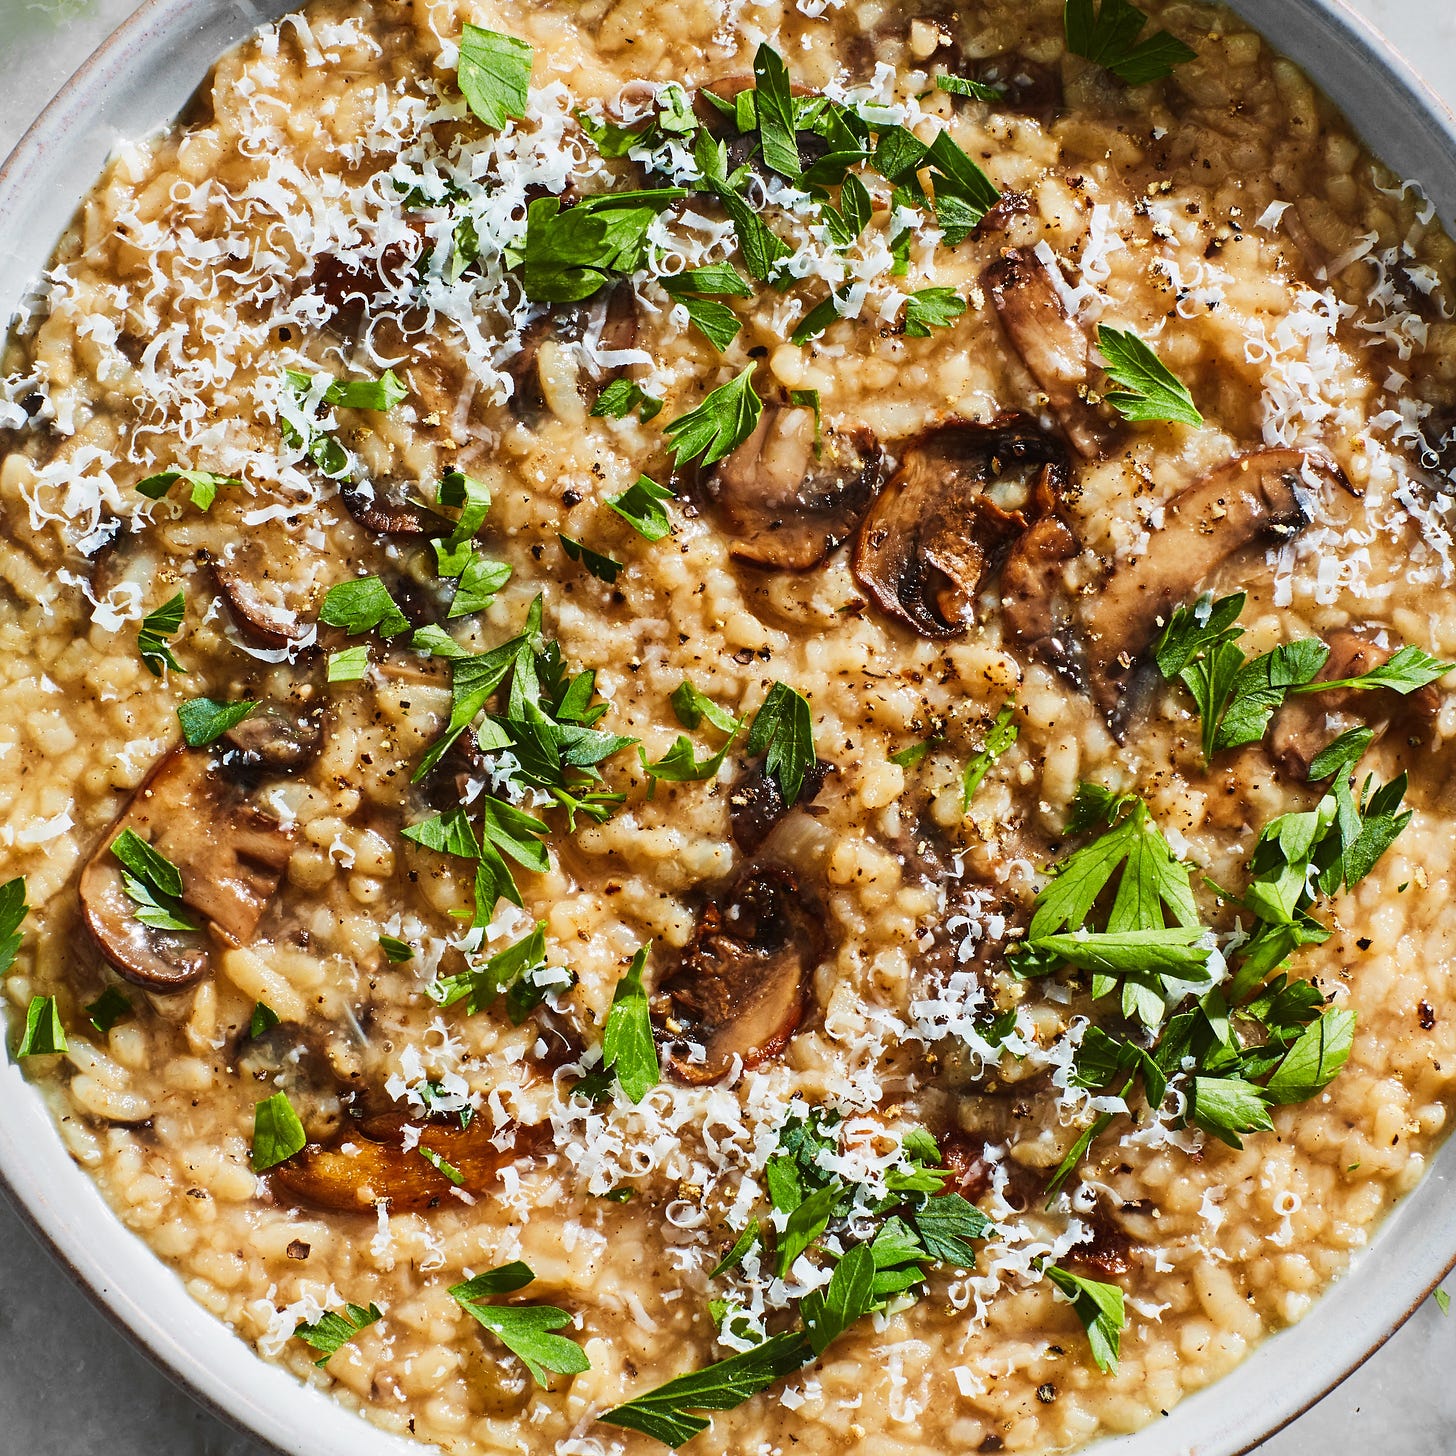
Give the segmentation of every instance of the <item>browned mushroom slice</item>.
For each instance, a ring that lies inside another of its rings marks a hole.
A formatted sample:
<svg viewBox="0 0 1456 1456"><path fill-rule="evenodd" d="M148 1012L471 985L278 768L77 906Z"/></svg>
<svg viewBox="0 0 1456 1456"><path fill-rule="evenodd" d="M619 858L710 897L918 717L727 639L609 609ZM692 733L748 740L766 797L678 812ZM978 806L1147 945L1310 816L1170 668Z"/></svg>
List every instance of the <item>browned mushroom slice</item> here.
<svg viewBox="0 0 1456 1456"><path fill-rule="evenodd" d="M270 648L283 648L300 641L308 635L311 625L300 620L295 613L266 600L258 586L248 578L237 562L227 562L209 556L208 563L217 586L236 621L262 644Z"/></svg>
<svg viewBox="0 0 1456 1456"><path fill-rule="evenodd" d="M880 608L929 638L951 637L964 632L974 617L976 596L995 560L1026 527L1028 507L1034 514L1038 498L1061 496L1066 468L1064 449L1025 416L1005 415L986 425L956 419L934 427L910 443L902 454L900 468L875 501L861 525L852 556L854 576Z"/></svg>
<svg viewBox="0 0 1456 1456"><path fill-rule="evenodd" d="M542 349L592 338L600 352L619 352L635 347L639 327L635 292L627 282L603 290L582 303L554 307L530 324L520 336L521 351L508 361L504 370L513 379L515 388L510 403L511 412L524 423L535 425L551 414L541 376Z"/></svg>
<svg viewBox="0 0 1456 1456"><path fill-rule="evenodd" d="M1116 1226L1108 1212L1099 1206L1091 1215L1089 1221L1092 1232L1091 1240L1074 1246L1064 1255L1065 1261L1075 1264L1103 1279L1126 1274L1132 1266L1134 1242L1125 1231Z"/></svg>
<svg viewBox="0 0 1456 1456"><path fill-rule="evenodd" d="M1046 264L1031 250L1010 249L986 270L982 280L992 299L1004 331L1025 366L1047 398L1050 407L1074 449L1086 459L1101 455L1111 430L1096 406L1088 402L1087 394L1091 372L1091 351L1087 333L1067 315L1060 293Z"/></svg>
<svg viewBox="0 0 1456 1456"><path fill-rule="evenodd" d="M735 845L746 856L755 853L790 810L777 779L765 771L761 761L749 769L735 785L730 794L730 829ZM835 766L823 760L817 760L805 773L803 785L796 807L811 804L821 791L828 775L835 771Z"/></svg>
<svg viewBox="0 0 1456 1456"><path fill-rule="evenodd" d="M1067 565L1077 557L1081 548L1073 532L1058 513L1062 504L1058 492L1066 486L1065 474L1046 469L1038 482L1036 504L1039 517L1012 545L1003 565L1000 587L1004 637L1032 653L1080 687L1083 676L1080 646L1073 630L1073 598L1067 579Z"/></svg>
<svg viewBox="0 0 1456 1456"><path fill-rule="evenodd" d="M668 1066L677 1079L695 1085L710 1084L729 1074L735 1063L751 1069L781 1053L805 1015L811 974L826 951L822 912L802 894L795 875L780 866L752 866L717 899L706 905L678 967L658 985L653 1001Z"/></svg>
<svg viewBox="0 0 1456 1456"><path fill-rule="evenodd" d="M322 745L323 731L321 710L306 712L295 711L276 704L264 704L248 717L225 733L221 741L225 748L223 762L225 766L267 770L282 773L296 773L309 765L317 756Z"/></svg>
<svg viewBox="0 0 1456 1456"><path fill-rule="evenodd" d="M122 868L110 851L119 834L129 829L149 843L181 871L183 903L206 919L220 938L235 945L249 941L277 887L292 850L293 832L253 804L238 787L217 771L218 763L211 753L179 747L161 759L83 871L79 888L84 920L99 949L124 977L156 989L176 989L201 977L211 965L207 948L197 935L142 927L123 885Z"/></svg>
<svg viewBox="0 0 1456 1456"><path fill-rule="evenodd" d="M304 1203L338 1212L372 1212L378 1202L387 1201L392 1212L423 1212L449 1201L455 1188L474 1196L487 1191L497 1180L501 1170L519 1158L530 1154L544 1138L542 1129L511 1126L496 1130L477 1117L465 1128L426 1125L416 1146L404 1147L407 1118L395 1112L349 1126L336 1146L311 1143L268 1175L272 1190ZM456 1171L458 1183L426 1159L423 1148Z"/></svg>
<svg viewBox="0 0 1456 1456"><path fill-rule="evenodd" d="M816 453L813 413L806 409L768 407L746 442L713 468L704 483L704 492L713 500L728 531L735 538L730 550L735 559L763 567L802 571L814 568L856 530L879 484L882 453L873 432L864 427L827 431Z"/></svg>
<svg viewBox="0 0 1456 1456"><path fill-rule="evenodd" d="M1118 564L1083 618L1094 695L1105 713L1113 713L1121 701L1130 671L1174 606L1191 599L1222 562L1257 542L1291 537L1309 522L1311 502L1321 487L1333 484L1350 489L1341 467L1322 452L1277 448L1234 459L1176 496L1165 508L1163 525L1141 556Z"/></svg>
<svg viewBox="0 0 1456 1456"><path fill-rule="evenodd" d="M347 481L339 487L340 501L353 519L367 530L380 535L415 537L438 537L450 534L451 522L421 503L409 498L406 486L398 481Z"/></svg>
<svg viewBox="0 0 1456 1456"><path fill-rule="evenodd" d="M1307 782L1313 759L1337 736L1355 726L1370 725L1380 736L1397 715L1430 722L1440 709L1440 692L1432 684L1404 698L1389 690L1366 691L1344 689L1287 698L1272 720L1264 741L1275 766L1289 778ZM1331 653L1314 682L1331 682L1359 676L1379 668L1393 656L1397 648L1378 645L1368 629L1338 629L1325 637Z"/></svg>

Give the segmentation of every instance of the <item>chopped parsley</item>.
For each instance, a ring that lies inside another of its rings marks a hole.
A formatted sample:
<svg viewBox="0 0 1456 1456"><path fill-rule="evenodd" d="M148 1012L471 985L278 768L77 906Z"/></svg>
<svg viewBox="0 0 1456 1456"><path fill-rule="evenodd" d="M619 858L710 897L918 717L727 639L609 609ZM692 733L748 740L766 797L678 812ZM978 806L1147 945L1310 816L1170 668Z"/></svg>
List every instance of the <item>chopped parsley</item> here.
<svg viewBox="0 0 1456 1456"><path fill-rule="evenodd" d="M1043 1270L1047 1278L1071 1300L1074 1311L1086 1330L1094 1362L1103 1373L1114 1373L1118 1368L1120 1335L1127 1322L1122 1288L1114 1284L1085 1277L1051 1264Z"/></svg>
<svg viewBox="0 0 1456 1456"><path fill-rule="evenodd" d="M990 102L998 102L1005 99L1005 94L1000 88L954 74L938 74L935 79L938 89L954 95Z"/></svg>
<svg viewBox="0 0 1456 1456"><path fill-rule="evenodd" d="M258 1038L280 1023L279 1015L264 1003L257 1001L250 1018L248 1035L252 1039Z"/></svg>
<svg viewBox="0 0 1456 1456"><path fill-rule="evenodd" d="M668 423L663 430L671 438L675 465L679 469L699 457L703 466L710 466L722 459L750 436L756 428L762 413L763 403L753 387L752 378L754 370L751 364L732 380L710 392L696 407Z"/></svg>
<svg viewBox="0 0 1456 1456"><path fill-rule="evenodd" d="M464 971L438 978L427 988L431 999L445 1008L466 999L468 1013L474 1015L491 1005L497 997L546 966L545 921L538 921L530 933L503 950L486 958L472 958Z"/></svg>
<svg viewBox="0 0 1456 1456"><path fill-rule="evenodd" d="M663 503L676 498L674 492L643 474L635 483L624 491L606 499L606 505L649 542L657 542L672 532L673 527L671 518Z"/></svg>
<svg viewBox="0 0 1456 1456"><path fill-rule="evenodd" d="M256 1104L251 1154L251 1168L256 1173L261 1173L287 1160L305 1147L307 1138L303 1125L285 1093L280 1092Z"/></svg>
<svg viewBox="0 0 1456 1456"><path fill-rule="evenodd" d="M123 830L110 846L110 852L122 867L123 888L136 907L132 913L140 923L154 929L174 931L196 931L199 927L184 914L181 900L183 885L180 869L129 828Z"/></svg>
<svg viewBox="0 0 1456 1456"><path fill-rule="evenodd" d="M136 488L140 494L155 500L163 499L180 479L188 484L191 503L200 510L207 511L214 502L220 489L224 487L243 487L241 480L204 471L180 469L172 469L148 477L137 484Z"/></svg>
<svg viewBox="0 0 1456 1456"><path fill-rule="evenodd" d="M381 637L390 638L408 630L410 623L379 577L371 575L339 583L328 590L319 614L319 622L341 628L350 636L376 629Z"/></svg>
<svg viewBox="0 0 1456 1456"><path fill-rule="evenodd" d="M10 970L22 942L21 927L29 912L26 883L22 877L15 877L0 886L0 976L4 976Z"/></svg>
<svg viewBox="0 0 1456 1456"><path fill-rule="evenodd" d="M389 962L395 964L406 964L414 958L415 950L406 942L394 936L382 934L377 939L382 951Z"/></svg>
<svg viewBox="0 0 1456 1456"><path fill-rule="evenodd" d="M621 419L636 410L641 423L647 423L663 409L663 401L646 394L638 384L625 378L618 378L611 381L600 393L591 410L593 416Z"/></svg>
<svg viewBox="0 0 1456 1456"><path fill-rule="evenodd" d="M812 714L807 700L795 690L780 682L775 682L755 715L747 741L747 752L752 756L765 755L765 771L776 780L788 807L798 802L806 774L816 761L812 730Z"/></svg>
<svg viewBox="0 0 1456 1456"><path fill-rule="evenodd" d="M986 734L983 746L967 764L963 773L961 799L963 812L968 811L975 796L990 769L1009 748L1017 741L1019 730L1014 720L1015 705L1014 700L1004 704L997 714ZM903 754L917 751L912 749L902 751L902 755L893 757L891 761L904 763ZM931 744L918 745L920 758L929 751Z"/></svg>
<svg viewBox="0 0 1456 1456"><path fill-rule="evenodd" d="M56 1000L53 996L34 995L29 1003L24 1031L16 1052L17 1058L41 1055L61 1054L67 1052L67 1042L61 1022Z"/></svg>
<svg viewBox="0 0 1456 1456"><path fill-rule="evenodd" d="M91 1023L102 1035L108 1034L115 1026L135 1015L131 1000L113 984L104 990L99 997L84 1008Z"/></svg>
<svg viewBox="0 0 1456 1456"><path fill-rule="evenodd" d="M180 589L173 597L143 618L138 634L138 650L143 662L154 677L160 677L164 667L180 673L187 672L173 655L167 639L175 636L182 624L185 612L185 593Z"/></svg>
<svg viewBox="0 0 1456 1456"><path fill-rule="evenodd" d="M215 741L250 716L258 707L257 701L245 700L234 703L225 703L205 697L187 700L178 707L177 714L188 747L203 747Z"/></svg>
<svg viewBox="0 0 1456 1456"><path fill-rule="evenodd" d="M314 1363L317 1367L324 1368L335 1353L363 1330L376 1323L383 1317L383 1312L372 1302L367 1308L346 1303L343 1312L327 1311L314 1323L300 1322L295 1328L293 1336L322 1354Z"/></svg>
<svg viewBox="0 0 1456 1456"><path fill-rule="evenodd" d="M456 1187L464 1186L465 1178L461 1171L443 1157L440 1153L424 1145L419 1145L416 1150L421 1158Z"/></svg>
<svg viewBox="0 0 1456 1456"><path fill-rule="evenodd" d="M360 644L331 652L327 658L326 679L329 683L354 682L359 681L366 676L369 666L369 652L366 644Z"/></svg>
<svg viewBox="0 0 1456 1456"><path fill-rule="evenodd" d="M649 942L639 948L616 987L604 1030L602 1069L613 1071L624 1093L632 1104L638 1104L660 1081L660 1065L650 1019L648 997L642 979L651 947Z"/></svg>
<svg viewBox="0 0 1456 1456"><path fill-rule="evenodd" d="M1186 386L1164 366L1152 349L1134 334L1102 325L1098 332L1098 347L1104 358L1108 374L1120 388L1105 393L1104 397L1126 420L1134 422L1169 421L1196 427L1203 425L1203 418Z"/></svg>
<svg viewBox="0 0 1456 1456"><path fill-rule="evenodd" d="M535 302L566 303L581 301L593 295L617 277L635 274L645 262L648 229L662 210L685 195L681 188L667 188L644 191L602 192L589 197L564 211L557 197L536 198L528 205L526 234L518 254L521 278L527 297Z"/></svg>
<svg viewBox="0 0 1456 1456"><path fill-rule="evenodd" d="M953 287L931 287L912 293L906 299L904 318L904 332L907 337L929 338L932 328L947 327L966 312L967 304Z"/></svg>
<svg viewBox="0 0 1456 1456"><path fill-rule="evenodd" d="M475 117L492 130L502 130L509 120L525 117L533 62L533 47L517 38L467 23L463 28L460 42L457 79L462 94Z"/></svg>
<svg viewBox="0 0 1456 1456"><path fill-rule="evenodd" d="M558 540L564 552L570 560L580 563L591 575L608 584L614 584L624 567L624 564L605 554L598 552L578 541L558 532Z"/></svg>
<svg viewBox="0 0 1456 1456"><path fill-rule="evenodd" d="M535 1280L534 1272L519 1260L492 1270L449 1288L450 1296L470 1315L521 1359L538 1385L547 1385L549 1373L575 1374L590 1370L590 1362L579 1344L553 1332L571 1324L573 1317L564 1311L549 1306L489 1304L482 1302L494 1296L517 1292Z"/></svg>
<svg viewBox="0 0 1456 1456"><path fill-rule="evenodd" d="M1130 85L1142 85L1168 76L1177 65L1197 59L1197 53L1176 37L1163 30L1139 41L1149 17L1125 0L1065 0L1064 27L1069 51L1109 70Z"/></svg>

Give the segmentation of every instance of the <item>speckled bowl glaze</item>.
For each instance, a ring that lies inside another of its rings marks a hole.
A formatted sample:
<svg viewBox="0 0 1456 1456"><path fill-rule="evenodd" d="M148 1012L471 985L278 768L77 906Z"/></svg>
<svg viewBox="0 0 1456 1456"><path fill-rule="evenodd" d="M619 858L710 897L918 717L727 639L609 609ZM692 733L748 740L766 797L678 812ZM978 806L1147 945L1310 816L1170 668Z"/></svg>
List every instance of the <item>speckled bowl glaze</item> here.
<svg viewBox="0 0 1456 1456"><path fill-rule="evenodd" d="M301 1456L417 1456L423 1447L377 1431L323 1394L264 1361L188 1296L181 1282L114 1216L90 1180L64 1150L40 1097L9 1062L0 1067L0 1180L17 1207L97 1305L200 1402L281 1451ZM10 321L118 138L148 134L169 121L218 56L258 25L296 7L290 0L149 0L66 85L0 169L0 320ZM1095 1456L1239 1456L1288 1423L1354 1370L1400 1326L1456 1261L1456 1143L1443 1149L1424 1181L1398 1207L1351 1269L1298 1325L1270 1339L1228 1377L1177 1406L1170 1416L1136 1435L1099 1443ZM1235 0L1232 5L1339 102L1373 150L1401 176L1420 179L1449 227L1456 223L1456 119L1366 25L1335 0Z"/></svg>

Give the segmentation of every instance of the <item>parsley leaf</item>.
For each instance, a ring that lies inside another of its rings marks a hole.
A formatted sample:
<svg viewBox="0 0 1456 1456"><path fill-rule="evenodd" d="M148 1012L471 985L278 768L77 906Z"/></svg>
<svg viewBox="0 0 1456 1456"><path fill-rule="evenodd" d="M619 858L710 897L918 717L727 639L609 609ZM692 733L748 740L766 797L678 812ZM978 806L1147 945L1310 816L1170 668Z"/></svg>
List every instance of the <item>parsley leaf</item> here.
<svg viewBox="0 0 1456 1456"><path fill-rule="evenodd" d="M185 481L190 488L190 502L204 512L211 508L221 487L243 487L241 480L204 471L172 469L148 477L137 484L136 489L143 495L155 500L164 498L177 481Z"/></svg>
<svg viewBox="0 0 1456 1456"><path fill-rule="evenodd" d="M732 746L733 738L724 743L716 753L701 761L696 758L693 742L684 735L679 735L661 759L655 762L649 760L640 745L638 751L643 770L651 781L686 782L705 781L716 777Z"/></svg>
<svg viewBox="0 0 1456 1456"><path fill-rule="evenodd" d="M32 997L27 1010L25 1029L16 1051L17 1058L39 1055L62 1054L68 1049L55 997L37 995Z"/></svg>
<svg viewBox="0 0 1456 1456"><path fill-rule="evenodd" d="M331 652L327 660L326 679L329 683L361 681L365 676L369 665L368 647L364 643L356 646Z"/></svg>
<svg viewBox="0 0 1456 1456"><path fill-rule="evenodd" d="M873 1308L876 1302L875 1278L877 1260L871 1244L862 1243L853 1247L840 1259L826 1289L813 1291L802 1300L801 1309L805 1322L807 1339L815 1355L822 1355L832 1341Z"/></svg>
<svg viewBox="0 0 1456 1456"><path fill-rule="evenodd" d="M906 299L904 319L904 332L907 337L925 338L930 336L932 328L948 326L967 311L966 301L951 287L931 287L912 293Z"/></svg>
<svg viewBox="0 0 1456 1456"><path fill-rule="evenodd" d="M663 402L646 394L638 384L625 378L618 378L613 380L601 391L590 412L593 417L622 418L637 409L641 423L647 423L663 409Z"/></svg>
<svg viewBox="0 0 1456 1456"><path fill-rule="evenodd" d="M364 1329L382 1319L382 1311L372 1302L367 1308L347 1303L343 1312L327 1311L314 1323L300 1322L294 1330L294 1337L323 1354L313 1364L323 1369L335 1353Z"/></svg>
<svg viewBox="0 0 1456 1456"><path fill-rule="evenodd" d="M694 409L668 423L663 430L672 440L675 466L679 469L700 456L704 467L717 463L748 438L757 427L764 403L754 390L752 380L754 366L750 365L731 381L709 393Z"/></svg>
<svg viewBox="0 0 1456 1456"><path fill-rule="evenodd" d="M591 575L608 584L614 584L624 567L623 563L596 551L579 542L558 532L558 540L568 558L583 565Z"/></svg>
<svg viewBox="0 0 1456 1456"><path fill-rule="evenodd" d="M506 585L512 574L512 569L508 564L472 554L462 573L446 619L452 620L486 610L492 605L498 592Z"/></svg>
<svg viewBox="0 0 1456 1456"><path fill-rule="evenodd" d="M678 721L687 729L697 729L704 718L721 732L731 734L737 732L742 725L740 720L699 690L687 678L672 693L671 702Z"/></svg>
<svg viewBox="0 0 1456 1456"><path fill-rule="evenodd" d="M1264 1089L1269 1100L1277 1105L1305 1101L1324 1089L1343 1070L1352 1049L1357 1014L1353 1010L1338 1009L1326 1012L1305 1028L1275 1069Z"/></svg>
<svg viewBox="0 0 1456 1456"><path fill-rule="evenodd" d="M106 988L99 997L84 1008L91 1023L104 1036L118 1024L134 1015L134 1009L128 997L112 984Z"/></svg>
<svg viewBox="0 0 1456 1456"><path fill-rule="evenodd" d="M911 1212L911 1220L928 1256L940 1262L966 1269L974 1268L976 1253L968 1241L985 1238L992 1230L993 1224L980 1210L958 1193L946 1193L930 1197L922 1207Z"/></svg>
<svg viewBox="0 0 1456 1456"><path fill-rule="evenodd" d="M466 23L463 29L459 50L458 83L472 114L493 131L502 129L510 118L523 118L527 106L533 59L532 47L516 38Z"/></svg>
<svg viewBox="0 0 1456 1456"><path fill-rule="evenodd" d="M633 1104L639 1103L660 1082L660 1065L650 1020L648 998L643 982L643 973L651 947L649 942L639 948L616 988L604 1030L602 1067L614 1070L622 1090Z"/></svg>
<svg viewBox="0 0 1456 1456"><path fill-rule="evenodd" d="M1094 0L1065 0L1064 23L1069 51L1108 69L1129 85L1141 85L1168 76L1176 65L1196 59L1198 53L1164 30L1141 41L1137 41L1149 18L1127 0L1102 0L1094 13Z"/></svg>
<svg viewBox="0 0 1456 1456"><path fill-rule="evenodd" d="M765 755L765 771L776 779L788 806L794 805L798 800L806 774L816 761L812 732L812 717L808 701L795 690L780 682L775 682L755 715L746 746L751 756Z"/></svg>
<svg viewBox="0 0 1456 1456"><path fill-rule="evenodd" d="M185 593L180 589L173 597L143 618L138 634L138 651L144 663L153 676L160 677L164 667L180 673L186 672L173 654L166 639L175 635L181 626L185 611Z"/></svg>
<svg viewBox="0 0 1456 1456"><path fill-rule="evenodd" d="M765 42L760 45L755 55L753 67L756 85L754 93L761 150L764 163L770 169L791 180L798 177L801 167L795 134L794 104L788 71L781 56Z"/></svg>
<svg viewBox="0 0 1456 1456"><path fill-rule="evenodd" d="M428 994L439 1006L448 1007L468 997L467 1012L473 1015L487 1008L497 996L546 963L545 922L540 920L529 934L482 962L471 963L465 971L439 978L428 987Z"/></svg>
<svg viewBox="0 0 1456 1456"><path fill-rule="evenodd" d="M968 811L976 793L990 769L1009 748L1017 741L1019 730L1014 720L1015 704L1013 699L1002 706L986 734L984 745L967 764L962 777L962 811ZM912 766L904 761L904 755L917 753L912 747L891 759L905 766ZM918 746L919 752L914 761L918 762L930 749L930 742Z"/></svg>
<svg viewBox="0 0 1456 1456"><path fill-rule="evenodd" d="M676 1449L709 1428L710 1420L692 1412L732 1410L812 1359L814 1351L805 1336L795 1331L772 1337L748 1351L742 1352L695 1372L678 1377L599 1416L599 1421L640 1431Z"/></svg>
<svg viewBox="0 0 1456 1456"><path fill-rule="evenodd" d="M260 1001L255 1003L249 1025L249 1037L254 1040L263 1035L269 1030L280 1023L277 1013L264 1003Z"/></svg>
<svg viewBox="0 0 1456 1456"><path fill-rule="evenodd" d="M280 1092L256 1104L251 1164L254 1173L261 1173L285 1161L303 1149L308 1140L303 1126L285 1093Z"/></svg>
<svg viewBox="0 0 1456 1456"><path fill-rule="evenodd" d="M110 852L123 867L123 887L136 906L133 915L140 923L157 929L195 932L199 927L182 913L181 897L183 886L180 872L176 866L131 829L124 829L111 844Z"/></svg>
<svg viewBox="0 0 1456 1456"><path fill-rule="evenodd" d="M252 714L258 707L257 701L247 700L229 704L205 697L187 700L177 708L177 714L185 740L190 747L200 747L212 743Z"/></svg>
<svg viewBox="0 0 1456 1456"><path fill-rule="evenodd" d="M319 614L319 621L327 625L339 627L351 636L377 628L380 636L387 638L395 636L409 629L409 622L379 577L371 575L339 583L328 590Z"/></svg>
<svg viewBox="0 0 1456 1456"><path fill-rule="evenodd" d="M536 198L528 206L526 235L520 250L519 264L526 296L534 302L563 303L582 301L599 291L614 275L629 275L642 266L648 230L662 208L683 195L681 189L660 189L648 192L599 193L563 210L557 197Z"/></svg>
<svg viewBox="0 0 1456 1456"><path fill-rule="evenodd" d="M12 966L22 940L20 928L27 916L30 908L26 902L26 885L23 877L15 877L0 886L0 977L4 976Z"/></svg>
<svg viewBox="0 0 1456 1456"><path fill-rule="evenodd" d="M1203 418L1186 387L1161 362L1153 351L1133 333L1101 325L1098 332L1098 347L1106 362L1107 372L1120 389L1107 392L1104 397L1125 419L1135 422L1169 421L1197 427L1203 425Z"/></svg>
<svg viewBox="0 0 1456 1456"><path fill-rule="evenodd" d="M644 474L627 490L606 499L606 505L649 542L656 542L670 534L673 528L671 517L662 502L675 499L675 493Z"/></svg>
<svg viewBox="0 0 1456 1456"><path fill-rule="evenodd" d="M997 102L1005 99L1005 94L1000 88L984 84L962 76L951 74L938 74L935 79L938 89L956 95L989 102Z"/></svg>
<svg viewBox="0 0 1456 1456"><path fill-rule="evenodd" d="M1074 1310L1087 1332L1094 1362L1103 1373L1114 1373L1118 1369L1120 1334L1126 1323L1123 1291L1117 1285L1084 1277L1055 1265L1049 1265L1044 1270L1047 1277L1071 1299Z"/></svg>
<svg viewBox="0 0 1456 1456"><path fill-rule="evenodd" d="M742 322L729 307L715 300L686 295L678 300L686 311L690 320L719 352L725 351L743 328Z"/></svg>
<svg viewBox="0 0 1456 1456"><path fill-rule="evenodd" d="M1239 1134L1273 1130L1263 1090L1241 1077L1224 1077L1197 1075L1191 1079L1190 1098L1190 1115L1200 1127L1236 1149L1243 1147Z"/></svg>
<svg viewBox="0 0 1456 1456"><path fill-rule="evenodd" d="M552 1332L572 1324L572 1316L560 1309L548 1306L482 1304L482 1300L493 1295L513 1292L527 1286L535 1277L529 1266L516 1261L451 1287L448 1294L470 1315L521 1359L538 1385L547 1385L549 1373L579 1374L592 1368L579 1343Z"/></svg>

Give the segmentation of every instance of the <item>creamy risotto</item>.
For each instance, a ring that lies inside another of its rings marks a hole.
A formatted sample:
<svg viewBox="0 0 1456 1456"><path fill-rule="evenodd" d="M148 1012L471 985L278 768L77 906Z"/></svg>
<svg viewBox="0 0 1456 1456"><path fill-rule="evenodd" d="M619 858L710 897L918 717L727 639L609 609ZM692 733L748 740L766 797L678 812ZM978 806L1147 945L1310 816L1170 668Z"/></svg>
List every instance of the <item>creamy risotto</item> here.
<svg viewBox="0 0 1456 1456"><path fill-rule="evenodd" d="M1456 654L1448 469L1456 389L1451 247L1420 187L1384 172L1300 73L1217 6L994 0L968 7L848 0L315 0L226 55L170 131L121 146L83 205L0 360L0 953L12 1040L72 1155L195 1297L260 1352L379 1424L450 1453L1053 1452L1145 1424L1304 1312L1421 1172L1445 1125L1455 1071L1450 657Z"/></svg>

